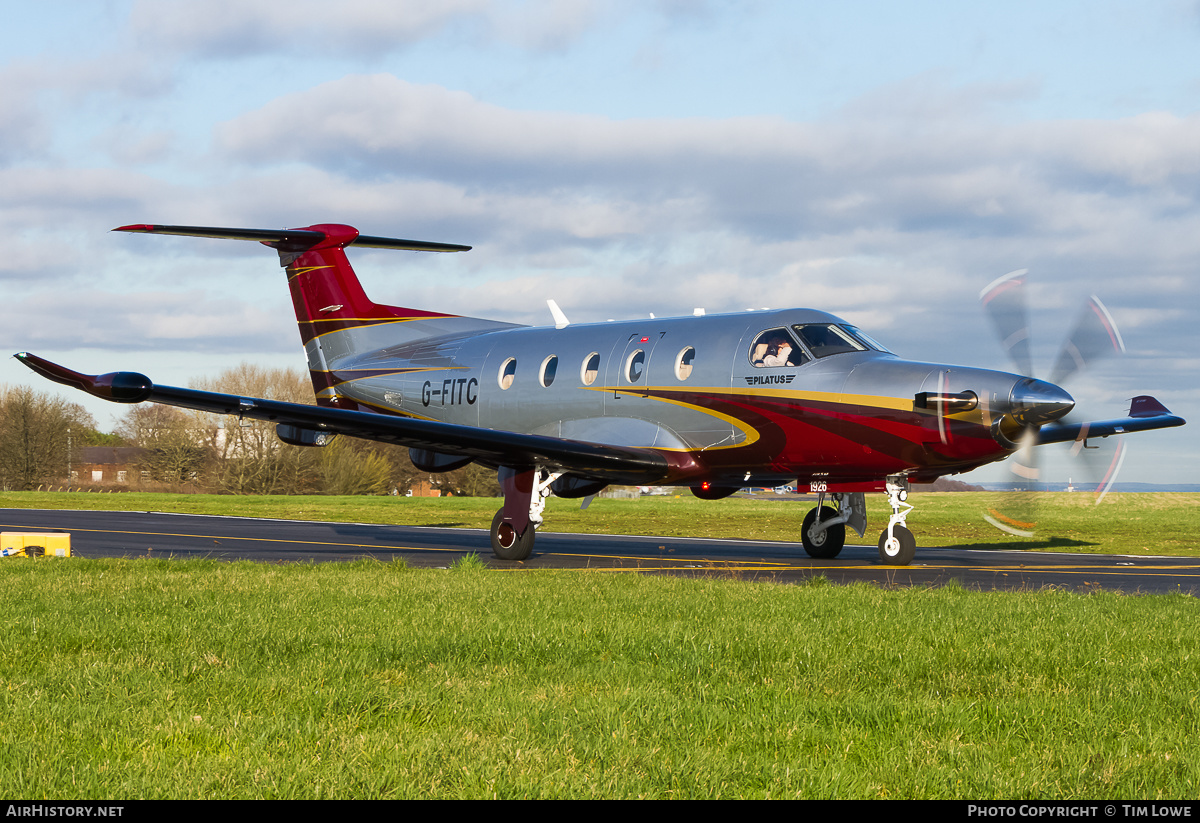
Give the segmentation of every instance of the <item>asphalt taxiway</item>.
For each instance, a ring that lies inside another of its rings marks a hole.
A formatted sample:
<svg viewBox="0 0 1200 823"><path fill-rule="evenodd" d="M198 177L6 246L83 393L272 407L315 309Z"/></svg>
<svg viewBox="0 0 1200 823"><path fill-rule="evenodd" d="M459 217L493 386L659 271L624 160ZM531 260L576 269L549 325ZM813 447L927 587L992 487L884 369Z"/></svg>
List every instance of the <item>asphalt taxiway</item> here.
<svg viewBox="0 0 1200 823"><path fill-rule="evenodd" d="M473 529L259 519L161 513L0 509L0 531L65 531L71 533L72 553L85 558L120 557L202 558L267 562L324 562L370 557L382 560L401 559L416 567L444 567L469 554L476 554L492 568L511 570L536 569L588 569L684 575L722 575L736 578L799 582L818 574L835 583L868 582L886 586L941 585L953 580L968 588L986 590L1031 590L1054 587L1077 591L1104 589L1133 593L1200 592L1200 558L1131 556L919 546L913 565L904 567L881 565L876 546L847 545L835 560L810 559L798 543L539 532L533 556L521 563L499 561L492 556L487 531Z"/></svg>

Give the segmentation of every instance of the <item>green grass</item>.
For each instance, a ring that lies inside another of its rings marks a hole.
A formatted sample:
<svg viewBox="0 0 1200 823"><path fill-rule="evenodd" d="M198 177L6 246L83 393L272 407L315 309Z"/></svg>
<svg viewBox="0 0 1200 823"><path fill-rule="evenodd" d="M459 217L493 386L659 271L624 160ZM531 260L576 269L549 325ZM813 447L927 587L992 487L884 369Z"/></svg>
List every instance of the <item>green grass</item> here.
<svg viewBox="0 0 1200 823"><path fill-rule="evenodd" d="M936 589L754 583L576 572L495 573L468 559L447 572L376 563L282 565L185 561L43 560L0 563L0 597L7 623L0 640L0 791L21 798L376 798L518 797L1193 798L1200 794L1198 600L1180 595L1144 597L1056 592L978 593L952 585Z"/></svg>
<svg viewBox="0 0 1200 823"><path fill-rule="evenodd" d="M1097 507L1090 494L1047 493L1040 495L1039 530L1036 539L1013 538L983 521L984 511L1012 497L988 493L941 493L915 492L908 501L916 506L908 521L921 546L958 546L1040 549L1130 554L1198 555L1200 547L1196 526L1200 519L1200 494L1111 494ZM223 515L479 528L487 529L500 500L489 498L418 498L306 496L254 496L14 492L0 494L0 508L57 508L142 510ZM801 520L812 502L738 498L704 502L685 492L677 496L634 499L597 499L582 512L577 501L552 498L547 505L545 531L764 539L798 542ZM867 495L869 523L863 542L874 544L890 513L882 494Z"/></svg>

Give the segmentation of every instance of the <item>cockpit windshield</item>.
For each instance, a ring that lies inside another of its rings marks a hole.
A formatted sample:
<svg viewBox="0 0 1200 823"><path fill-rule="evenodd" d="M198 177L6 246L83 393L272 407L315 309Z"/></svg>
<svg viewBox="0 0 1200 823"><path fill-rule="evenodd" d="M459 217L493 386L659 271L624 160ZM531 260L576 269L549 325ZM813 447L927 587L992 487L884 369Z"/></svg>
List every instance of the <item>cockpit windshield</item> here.
<svg viewBox="0 0 1200 823"><path fill-rule="evenodd" d="M866 344L871 348L884 353L892 354L892 352L856 327L848 325L844 325L840 327L848 332L858 340Z"/></svg>
<svg viewBox="0 0 1200 823"><path fill-rule="evenodd" d="M869 350L875 347L882 351L882 347L872 346L867 338L852 327L844 327L833 324L797 324L792 327L796 334L814 357L820 358L836 354Z"/></svg>

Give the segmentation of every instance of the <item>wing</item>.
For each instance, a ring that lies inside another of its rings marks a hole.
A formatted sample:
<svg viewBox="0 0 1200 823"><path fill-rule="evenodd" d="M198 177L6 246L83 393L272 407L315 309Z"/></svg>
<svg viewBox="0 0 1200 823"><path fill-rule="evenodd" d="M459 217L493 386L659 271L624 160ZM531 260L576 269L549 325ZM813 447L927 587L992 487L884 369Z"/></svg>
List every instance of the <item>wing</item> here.
<svg viewBox="0 0 1200 823"><path fill-rule="evenodd" d="M1074 441L1162 428L1181 426L1185 424L1186 420L1173 414L1155 398L1148 396L1139 396L1132 399L1128 417L1117 419L1060 425L1043 426L1038 435L1038 444Z"/></svg>
<svg viewBox="0 0 1200 823"><path fill-rule="evenodd" d="M365 412L345 410L156 385L147 376L132 372L119 372L96 376L81 374L24 351L14 356L22 363L48 379L110 401L122 403L150 402L295 426L310 431L344 435L461 456L518 469L536 466L557 468L583 478L622 484L650 484L662 479L668 473L667 459L652 449L622 447Z"/></svg>

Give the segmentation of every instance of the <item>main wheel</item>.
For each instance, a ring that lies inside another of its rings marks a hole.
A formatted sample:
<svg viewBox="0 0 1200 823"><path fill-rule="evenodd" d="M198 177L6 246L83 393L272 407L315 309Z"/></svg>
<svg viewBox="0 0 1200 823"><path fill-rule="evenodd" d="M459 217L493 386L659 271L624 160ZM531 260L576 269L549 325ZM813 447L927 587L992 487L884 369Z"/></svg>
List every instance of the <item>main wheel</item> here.
<svg viewBox="0 0 1200 823"><path fill-rule="evenodd" d="M527 525L524 534L518 535L513 527L503 521L504 512L502 508L496 513L491 526L491 543L495 556L500 559L514 561L521 561L527 559L531 553L534 542L535 530L532 524Z"/></svg>
<svg viewBox="0 0 1200 823"><path fill-rule="evenodd" d="M809 556L821 559L830 559L836 557L844 546L845 538L845 524L839 524L834 525L815 535L810 535L810 530L817 521L818 515L818 508L813 508L808 512L803 521L801 534L803 546ZM827 505L819 508L821 521L838 517L838 512Z"/></svg>
<svg viewBox="0 0 1200 823"><path fill-rule="evenodd" d="M914 558L916 545L914 536L907 528L897 525L892 530L895 538L889 542L887 529L882 532L879 541L879 551L881 562L888 565L910 565Z"/></svg>

